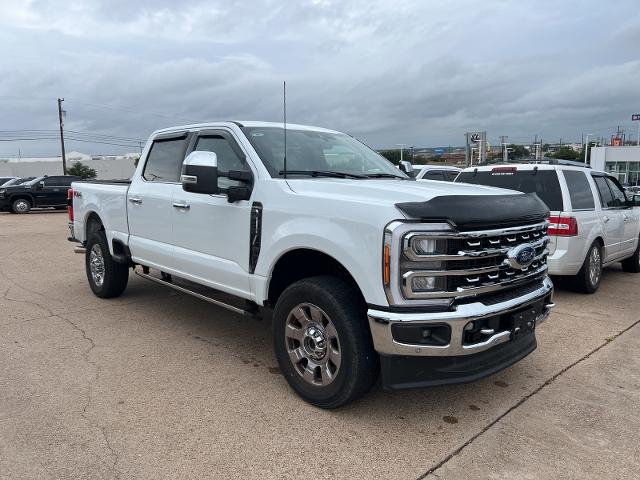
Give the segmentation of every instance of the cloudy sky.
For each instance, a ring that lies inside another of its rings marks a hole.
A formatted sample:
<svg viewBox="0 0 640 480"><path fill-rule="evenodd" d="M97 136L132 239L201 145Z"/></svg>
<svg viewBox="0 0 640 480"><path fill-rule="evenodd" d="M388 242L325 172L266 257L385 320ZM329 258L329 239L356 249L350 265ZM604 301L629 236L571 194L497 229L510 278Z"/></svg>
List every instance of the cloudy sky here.
<svg viewBox="0 0 640 480"><path fill-rule="evenodd" d="M53 140L5 141L15 138L43 138L57 128L57 97L65 97L66 128L88 142L70 141L66 149L94 153L136 151L131 146L158 127L218 119L253 119L279 121L282 117L282 81L287 80L288 118L291 122L318 125L350 132L374 147L391 147L400 142L418 146L461 145L466 130L486 129L491 143L504 134L517 143L529 142L537 133L546 141L579 140L582 132L608 136L618 124L636 134L629 115L640 110L640 11L637 0L601 1L491 0L473 1L399 0L382 2L371 0L181 0L73 0L0 0L0 156L57 154L59 145Z"/></svg>

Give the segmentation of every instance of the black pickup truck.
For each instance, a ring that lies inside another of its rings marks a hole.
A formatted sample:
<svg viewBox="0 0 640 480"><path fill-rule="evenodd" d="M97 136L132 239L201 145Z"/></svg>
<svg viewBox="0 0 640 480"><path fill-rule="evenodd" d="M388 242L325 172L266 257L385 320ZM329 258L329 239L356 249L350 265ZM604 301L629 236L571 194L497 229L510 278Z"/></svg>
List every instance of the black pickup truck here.
<svg viewBox="0 0 640 480"><path fill-rule="evenodd" d="M29 212L33 208L38 208L53 207L59 209L66 208L67 200L67 192L72 182L82 180L78 176L62 175L60 176L41 176L22 184L4 187L0 187L0 211L8 211L18 214L24 214Z"/></svg>

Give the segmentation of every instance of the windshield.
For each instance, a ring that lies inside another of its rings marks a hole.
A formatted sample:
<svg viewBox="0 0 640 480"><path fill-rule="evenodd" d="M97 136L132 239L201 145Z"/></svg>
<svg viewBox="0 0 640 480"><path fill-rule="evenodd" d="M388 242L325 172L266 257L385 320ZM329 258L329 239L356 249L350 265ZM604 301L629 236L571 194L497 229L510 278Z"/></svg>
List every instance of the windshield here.
<svg viewBox="0 0 640 480"><path fill-rule="evenodd" d="M287 129L287 171L313 171L336 172L356 176L391 176L401 178L408 177L386 159L359 141L345 134L314 131ZM254 148L260 156L272 177L283 177L282 171L284 167L284 129L279 127L245 127L243 130Z"/></svg>
<svg viewBox="0 0 640 480"><path fill-rule="evenodd" d="M9 181L4 184L3 186L8 186L19 185L25 183L30 180L34 178L32 177L30 178L16 178Z"/></svg>

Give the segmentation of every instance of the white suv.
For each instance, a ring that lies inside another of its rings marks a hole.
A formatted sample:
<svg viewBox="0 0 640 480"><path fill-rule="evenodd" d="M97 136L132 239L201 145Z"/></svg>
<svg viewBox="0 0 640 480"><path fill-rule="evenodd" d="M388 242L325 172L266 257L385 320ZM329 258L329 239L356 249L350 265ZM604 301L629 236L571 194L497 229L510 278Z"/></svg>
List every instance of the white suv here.
<svg viewBox="0 0 640 480"><path fill-rule="evenodd" d="M547 204L551 212L548 234L550 238L548 263L550 275L574 276L574 286L585 293L594 293L599 286L603 266L622 261L623 270L630 272L640 272L639 238L640 234L640 219L639 210L633 207L634 202L626 198L623 188L617 179L603 172L594 171L587 167L560 161L553 164L517 164L474 167L463 170L455 181L517 190L526 193L534 193Z"/></svg>
<svg viewBox="0 0 640 480"><path fill-rule="evenodd" d="M415 176L416 180L427 180L450 181L454 181L461 169L456 167L439 165L423 165L419 166L414 166L414 171L418 170Z"/></svg>

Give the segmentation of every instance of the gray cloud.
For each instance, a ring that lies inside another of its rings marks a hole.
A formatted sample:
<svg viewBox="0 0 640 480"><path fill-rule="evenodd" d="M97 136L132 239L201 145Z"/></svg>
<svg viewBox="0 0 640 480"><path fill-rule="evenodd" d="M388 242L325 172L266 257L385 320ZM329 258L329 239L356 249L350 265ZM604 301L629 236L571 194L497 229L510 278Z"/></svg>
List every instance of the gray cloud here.
<svg viewBox="0 0 640 480"><path fill-rule="evenodd" d="M0 19L0 107L0 130L57 128L56 96L64 96L68 129L140 138L157 128L175 124L218 119L281 120L281 80L288 80L288 117L292 122L315 124L347 131L380 148L402 142L417 145L459 145L467 129L487 129L491 138L504 134L523 142L537 134L549 139L578 139L582 131L607 136L614 125L628 125L632 108L640 109L639 13L633 0L618 2L616 16L603 1L568 2L487 0L483 2L410 1L378 2L355 0L321 0L298 2L263 0L248 2L218 1L75 1L32 0L7 3ZM54 142L0 143L0 155L13 155L19 147L25 155L56 154L58 145ZM112 145L72 144L70 148L94 153L132 150Z"/></svg>

